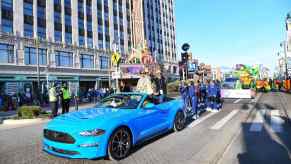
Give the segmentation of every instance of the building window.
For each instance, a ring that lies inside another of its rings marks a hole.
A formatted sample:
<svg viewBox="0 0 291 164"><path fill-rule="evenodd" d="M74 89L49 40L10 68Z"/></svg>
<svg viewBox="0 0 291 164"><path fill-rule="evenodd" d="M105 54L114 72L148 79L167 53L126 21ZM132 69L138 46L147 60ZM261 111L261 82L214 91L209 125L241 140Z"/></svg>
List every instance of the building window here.
<svg viewBox="0 0 291 164"><path fill-rule="evenodd" d="M2 21L1 30L6 33L12 33L13 31L13 0L2 0L1 3L1 9L2 15L1 13Z"/></svg>
<svg viewBox="0 0 291 164"><path fill-rule="evenodd" d="M79 46L84 46L85 44L85 40L84 36L81 36L80 34L79 39Z"/></svg>
<svg viewBox="0 0 291 164"><path fill-rule="evenodd" d="M71 1L69 0L65 0L65 40L66 44L72 44L72 24L71 20L72 22L71 15Z"/></svg>
<svg viewBox="0 0 291 164"><path fill-rule="evenodd" d="M0 44L0 63L14 63L14 47L13 45L5 44Z"/></svg>
<svg viewBox="0 0 291 164"><path fill-rule="evenodd" d="M35 65L37 64L36 53L36 49L31 47L25 47L25 64L28 65Z"/></svg>
<svg viewBox="0 0 291 164"><path fill-rule="evenodd" d="M29 37L33 37L33 32L34 34L33 27L33 6L32 2L26 1L24 1L23 9L24 11L24 36Z"/></svg>
<svg viewBox="0 0 291 164"><path fill-rule="evenodd" d="M71 33L67 33L66 31L65 36L65 40L66 44L71 44L72 42L72 34Z"/></svg>
<svg viewBox="0 0 291 164"><path fill-rule="evenodd" d="M94 56L92 55L81 54L80 58L81 68L94 68Z"/></svg>
<svg viewBox="0 0 291 164"><path fill-rule="evenodd" d="M39 49L39 53L38 51L39 55L39 61L40 65L46 65L47 63L47 50L45 49Z"/></svg>
<svg viewBox="0 0 291 164"><path fill-rule="evenodd" d="M62 31L61 10L61 1L59 0L54 0L54 29L55 33L54 31L55 42L62 42Z"/></svg>
<svg viewBox="0 0 291 164"><path fill-rule="evenodd" d="M56 66L63 67L72 67L73 65L73 57L72 53L69 52L57 51L56 50L55 55Z"/></svg>
<svg viewBox="0 0 291 164"><path fill-rule="evenodd" d="M91 48L93 47L93 39L92 38L88 38L87 41L87 46Z"/></svg>
<svg viewBox="0 0 291 164"><path fill-rule="evenodd" d="M60 31L55 31L55 42L61 42L62 40L62 32Z"/></svg>
<svg viewBox="0 0 291 164"><path fill-rule="evenodd" d="M84 22L84 5L82 0L80 1L78 1L78 20L79 36L79 46L84 46L85 44L85 37Z"/></svg>
<svg viewBox="0 0 291 164"><path fill-rule="evenodd" d="M36 48L30 47L25 47L25 64L28 65L36 65L37 63L37 55ZM42 65L46 65L47 63L47 50L45 49L38 49L39 59L39 64Z"/></svg>
<svg viewBox="0 0 291 164"><path fill-rule="evenodd" d="M39 37L43 39L47 38L46 37L46 18L45 20L46 16L46 5L45 1L39 0L37 0L37 27L38 25L37 29L37 33L38 37Z"/></svg>
<svg viewBox="0 0 291 164"><path fill-rule="evenodd" d="M109 58L106 56L100 56L100 69L109 69Z"/></svg>

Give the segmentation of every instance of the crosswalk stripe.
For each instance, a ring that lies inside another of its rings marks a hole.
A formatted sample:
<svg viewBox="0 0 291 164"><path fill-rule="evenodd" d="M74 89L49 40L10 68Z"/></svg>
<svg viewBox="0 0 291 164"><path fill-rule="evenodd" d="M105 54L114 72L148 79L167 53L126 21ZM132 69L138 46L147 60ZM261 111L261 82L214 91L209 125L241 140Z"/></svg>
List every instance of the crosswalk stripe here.
<svg viewBox="0 0 291 164"><path fill-rule="evenodd" d="M234 101L235 104L239 103L241 100L242 99L236 99L238 100Z"/></svg>
<svg viewBox="0 0 291 164"><path fill-rule="evenodd" d="M273 131L273 132L277 132L279 133L283 131L283 129L282 125L284 124L284 120L280 117L280 113L279 110L272 110L271 113L271 127Z"/></svg>
<svg viewBox="0 0 291 164"><path fill-rule="evenodd" d="M232 119L232 117L233 117L240 111L238 110L234 110L226 116L215 124L215 125L210 128L210 129L214 130L218 130L222 128L228 121Z"/></svg>
<svg viewBox="0 0 291 164"><path fill-rule="evenodd" d="M260 132L262 129L263 128L264 116L266 112L266 110L259 110L261 111L257 111L255 118L250 128L250 131L253 132Z"/></svg>
<svg viewBox="0 0 291 164"><path fill-rule="evenodd" d="M192 128L196 126L204 121L214 115L218 113L210 113L204 117L200 118L201 119L196 120L189 125L188 124L188 128Z"/></svg>

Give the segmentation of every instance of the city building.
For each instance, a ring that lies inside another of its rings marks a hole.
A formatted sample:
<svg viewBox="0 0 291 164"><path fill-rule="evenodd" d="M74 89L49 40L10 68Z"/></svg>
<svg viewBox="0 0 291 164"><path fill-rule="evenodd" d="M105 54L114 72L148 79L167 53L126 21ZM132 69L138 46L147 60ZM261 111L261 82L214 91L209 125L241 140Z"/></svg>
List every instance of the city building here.
<svg viewBox="0 0 291 164"><path fill-rule="evenodd" d="M178 63L176 49L176 28L174 10L174 6L175 1L173 0L163 1L165 0L132 0L132 7L133 35L133 39L134 47L138 47L142 45L146 44L149 50L155 59L162 61L167 74L169 78L172 77L178 78Z"/></svg>
<svg viewBox="0 0 291 164"><path fill-rule="evenodd" d="M111 76L111 66L110 59L112 51L116 50L125 58L131 53L132 48L136 47L145 42L153 55L162 57L165 68L170 75L177 75L177 63L175 33L174 0L165 1L161 0L60 0L1 0L0 25L0 88L10 95L27 89L36 91L38 85L44 90L47 83L56 81L60 82L64 81L69 82L70 88L76 92L79 90L81 94L85 93L89 88L100 87L108 87L112 81Z"/></svg>
<svg viewBox="0 0 291 164"><path fill-rule="evenodd" d="M68 81L71 88L80 88L81 93L85 92L89 88L93 88L97 85L107 87L110 82L110 59L111 51L115 46L121 54L127 54L132 46L131 37L131 24L130 19L131 9L130 0L1 0L0 25L1 34L0 39L0 87L12 93L18 92L19 88L27 87L33 90L36 89L38 79L37 66L39 63L40 83L44 86L46 81Z"/></svg>

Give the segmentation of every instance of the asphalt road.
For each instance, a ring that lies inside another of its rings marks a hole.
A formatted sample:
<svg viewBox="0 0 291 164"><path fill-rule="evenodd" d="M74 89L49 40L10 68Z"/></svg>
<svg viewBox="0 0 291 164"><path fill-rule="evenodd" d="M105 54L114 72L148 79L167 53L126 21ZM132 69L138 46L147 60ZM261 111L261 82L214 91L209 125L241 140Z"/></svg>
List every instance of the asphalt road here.
<svg viewBox="0 0 291 164"><path fill-rule="evenodd" d="M219 113L205 113L197 120L189 123L186 129L178 133L172 132L156 138L136 147L128 158L118 162L114 162L102 159L94 160L71 160L52 156L42 152L42 146L41 144L43 124L29 125L24 127L6 128L0 128L0 164L60 164L108 164L112 163L133 164L206 164L214 163L225 164L261 164L259 163L267 164L271 163L282 164L290 164L291 137L291 124L287 122L283 109L286 108L283 104L278 93L268 93L261 96L257 103L253 100L241 99L226 99L223 108Z"/></svg>

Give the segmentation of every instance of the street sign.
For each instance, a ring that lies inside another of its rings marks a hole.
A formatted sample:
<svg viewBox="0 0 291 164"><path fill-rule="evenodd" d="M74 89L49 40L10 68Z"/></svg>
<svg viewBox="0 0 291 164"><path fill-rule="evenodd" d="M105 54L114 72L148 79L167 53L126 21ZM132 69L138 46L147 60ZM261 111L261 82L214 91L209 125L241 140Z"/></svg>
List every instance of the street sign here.
<svg viewBox="0 0 291 164"><path fill-rule="evenodd" d="M119 71L114 71L116 72L112 72L112 79L120 79L121 77L121 72Z"/></svg>
<svg viewBox="0 0 291 164"><path fill-rule="evenodd" d="M182 46L182 50L184 51L188 51L190 49L190 45L188 43L184 43Z"/></svg>
<svg viewBox="0 0 291 164"><path fill-rule="evenodd" d="M120 54L116 52L115 52L112 54L111 61L113 65L118 65L119 62L121 58Z"/></svg>
<svg viewBox="0 0 291 164"><path fill-rule="evenodd" d="M25 76L21 75L16 75L15 78L16 81L23 81L27 80Z"/></svg>

